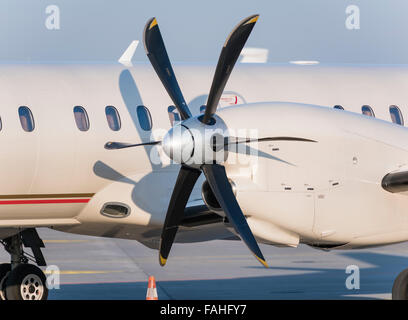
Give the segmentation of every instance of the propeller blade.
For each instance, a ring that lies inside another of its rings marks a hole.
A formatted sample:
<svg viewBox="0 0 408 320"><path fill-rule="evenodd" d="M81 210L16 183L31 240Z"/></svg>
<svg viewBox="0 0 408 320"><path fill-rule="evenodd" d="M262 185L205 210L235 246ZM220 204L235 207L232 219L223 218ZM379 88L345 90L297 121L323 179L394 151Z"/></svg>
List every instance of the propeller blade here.
<svg viewBox="0 0 408 320"><path fill-rule="evenodd" d="M207 102L204 116L202 120L203 123L208 124L212 117L215 113L221 96L229 77L240 54L259 16L260 15L253 15L243 20L235 27L226 40L222 49L217 65Z"/></svg>
<svg viewBox="0 0 408 320"><path fill-rule="evenodd" d="M222 165L214 164L207 165L201 167L214 194L221 207L228 218L230 222L246 244L250 250L261 264L266 267L268 266L248 225L244 215L235 197L227 177L225 169Z"/></svg>
<svg viewBox="0 0 408 320"><path fill-rule="evenodd" d="M292 137L273 137L257 138L259 139L253 138L245 138L233 137L229 136L231 137L225 137L224 140L224 146L236 144L246 143L255 142L276 141L290 141L309 142L317 142L317 141L304 138Z"/></svg>
<svg viewBox="0 0 408 320"><path fill-rule="evenodd" d="M180 224L183 218L185 208L195 184L201 173L201 171L187 166L181 166L177 179L169 204L164 225L162 230L159 255L159 262L161 266L164 266L166 262Z"/></svg>
<svg viewBox="0 0 408 320"><path fill-rule="evenodd" d="M107 142L104 146L105 149L112 150L121 149L125 148L142 146L151 145L156 145L161 143L161 141L152 141L154 142L150 142L135 144L126 143L118 142Z"/></svg>
<svg viewBox="0 0 408 320"><path fill-rule="evenodd" d="M156 18L151 18L147 23L144 30L144 45L146 53L152 65L173 102L181 115L182 120L189 119L192 115L186 103L179 86L166 50Z"/></svg>

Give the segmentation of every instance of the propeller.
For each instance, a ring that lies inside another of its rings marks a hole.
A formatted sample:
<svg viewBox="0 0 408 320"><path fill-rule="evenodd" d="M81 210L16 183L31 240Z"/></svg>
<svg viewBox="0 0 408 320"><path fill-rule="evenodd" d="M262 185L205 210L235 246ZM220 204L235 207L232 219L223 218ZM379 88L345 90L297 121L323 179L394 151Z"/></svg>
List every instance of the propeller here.
<svg viewBox="0 0 408 320"><path fill-rule="evenodd" d="M317 142L314 140L309 139L294 137L275 137L255 138L241 138L229 136L229 137L224 138L224 146L236 144L247 143L256 142L277 141L291 141L310 142Z"/></svg>
<svg viewBox="0 0 408 320"><path fill-rule="evenodd" d="M181 116L182 120L188 119L192 116L180 89L167 53L156 18L151 18L145 25L143 41L146 53L152 65L169 95L175 105Z"/></svg>
<svg viewBox="0 0 408 320"><path fill-rule="evenodd" d="M153 142L148 142L136 144L125 143L121 142L107 142L104 147L109 150L123 149L125 148L142 146L151 145L156 145L162 143L159 141L151 141Z"/></svg>
<svg viewBox="0 0 408 320"><path fill-rule="evenodd" d="M215 112L223 90L242 49L258 18L258 15L252 15L239 23L233 30L227 39L221 52L214 76L204 115L201 121L205 124L209 124ZM224 167L217 165L208 164L201 167L217 199L237 232L261 263L266 266L265 260L258 246L232 191ZM173 71L155 18L146 23L144 38L146 52L156 72L184 120L191 117ZM201 172L196 169L188 169L182 165L172 194L165 221L160 242L159 261L162 266L165 264L177 231L178 226L181 221L188 199Z"/></svg>
<svg viewBox="0 0 408 320"><path fill-rule="evenodd" d="M251 139L232 137L225 137L217 133L209 136L204 132L215 132L215 129L227 129L221 118L216 115L216 109L225 86L242 49L246 42L259 16L251 15L240 22L232 31L225 42L219 58L208 98L204 115L193 117L186 103L171 65L156 19L152 18L147 23L144 29L144 44L146 53L154 69L180 114L183 121L175 125L164 137L162 141L154 141L146 143L135 144L116 142L109 142L104 145L106 149L120 149L140 146L161 144L165 153L174 161L182 164L170 200L161 236L159 255L160 265L165 265L180 224L183 218L185 207L197 180L203 172L217 200L232 226L252 253L263 266L267 267L264 257L248 225L245 217L237 201L227 176L225 168L222 164L223 160L216 160L213 155L228 145L258 141L289 141L316 142L312 140L294 137L269 137L257 139ZM207 150L211 151L209 156ZM215 139L220 137L224 139Z"/></svg>
<svg viewBox="0 0 408 320"><path fill-rule="evenodd" d="M224 166L217 164L204 164L202 169L213 192L217 200L233 227L257 259L263 266L268 267L268 266L248 225L245 217L236 199L231 186L228 180Z"/></svg>
<svg viewBox="0 0 408 320"><path fill-rule="evenodd" d="M160 244L159 257L159 262L161 266L165 265L180 224L183 218L184 212L187 202L197 180L201 174L201 171L182 164L177 179L169 204L162 232Z"/></svg>
<svg viewBox="0 0 408 320"><path fill-rule="evenodd" d="M215 113L221 96L227 82L236 62L255 24L258 19L259 15L252 15L241 21L232 31L226 40L222 49L217 65L207 102L206 107L202 121L203 123L208 124L212 117Z"/></svg>

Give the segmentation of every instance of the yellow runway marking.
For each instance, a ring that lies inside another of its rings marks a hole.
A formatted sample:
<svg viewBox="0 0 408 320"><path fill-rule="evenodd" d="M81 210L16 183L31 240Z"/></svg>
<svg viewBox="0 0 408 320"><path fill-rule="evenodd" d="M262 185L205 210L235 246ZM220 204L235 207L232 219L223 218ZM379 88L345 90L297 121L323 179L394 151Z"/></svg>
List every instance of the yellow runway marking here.
<svg viewBox="0 0 408 320"><path fill-rule="evenodd" d="M124 271L116 270L109 271L97 270L62 270L58 272L62 275L67 275L86 274L100 274L115 273L119 273ZM54 271L45 271L45 274L54 274Z"/></svg>
<svg viewBox="0 0 408 320"><path fill-rule="evenodd" d="M88 242L92 240L43 240L44 243L79 243Z"/></svg>

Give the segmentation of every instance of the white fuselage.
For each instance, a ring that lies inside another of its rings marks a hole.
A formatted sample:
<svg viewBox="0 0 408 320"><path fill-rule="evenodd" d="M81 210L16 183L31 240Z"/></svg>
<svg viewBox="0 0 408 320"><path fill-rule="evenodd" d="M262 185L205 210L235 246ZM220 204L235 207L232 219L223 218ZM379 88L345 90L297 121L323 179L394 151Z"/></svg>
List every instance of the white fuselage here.
<svg viewBox="0 0 408 320"><path fill-rule="evenodd" d="M318 143L304 143L287 141L247 144L263 153L258 157L248 157L246 163L226 164L228 177L236 184L237 199L255 236L264 243L295 246L300 242L347 247L357 247L386 244L408 240L408 197L404 194L392 194L381 188L381 180L389 172L406 169L408 165L408 129L392 123L388 106L397 105L408 120L408 68L401 66L341 66L237 65L225 89L225 104L242 103L236 107L220 108L217 114L233 131L258 129L258 137L295 136L314 140ZM0 133L0 226L0 235L7 236L19 227L36 226L52 227L65 231L92 235L136 239L152 247L156 246L179 166L171 163L159 146L134 148L113 151L104 149L104 144L110 140L136 143L162 139L171 126L167 109L172 103L152 68L148 64L127 68L120 65L67 65L0 65L0 114L2 125ZM174 69L186 100L193 114L199 114L199 107L205 103L215 66L175 65ZM177 241L198 241L226 237L224 226L215 225L192 232L181 231ZM130 209L131 215L121 219L109 218L99 213L106 202L124 202ZM28 106L32 112L36 124L33 132L22 130L17 110L19 106ZM74 105L86 108L90 124L89 131L78 131L73 114ZM152 131L143 131L135 110L138 105L145 105L150 110L153 126ZM105 111L107 105L115 106L121 116L121 129L113 132L108 126ZM377 118L361 115L362 105L370 105ZM199 182L189 201L201 201ZM152 164L150 154L157 152L159 160ZM334 105L342 105L346 111L332 109Z"/></svg>

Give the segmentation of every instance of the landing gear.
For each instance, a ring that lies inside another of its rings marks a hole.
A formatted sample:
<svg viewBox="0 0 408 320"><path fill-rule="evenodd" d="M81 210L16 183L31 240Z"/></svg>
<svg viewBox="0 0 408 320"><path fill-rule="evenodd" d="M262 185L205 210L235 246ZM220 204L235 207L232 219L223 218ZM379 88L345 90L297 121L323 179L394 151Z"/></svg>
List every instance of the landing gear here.
<svg viewBox="0 0 408 320"><path fill-rule="evenodd" d="M6 300L6 294L5 292L6 288L5 284L7 279L7 277L11 270L11 265L10 263L6 263L4 264L0 264L0 300Z"/></svg>
<svg viewBox="0 0 408 320"><path fill-rule="evenodd" d="M46 300L48 295L48 290L46 284L46 278L44 274L41 269L34 265L30 264L20 264L10 272L5 284L6 288L6 294L7 300Z"/></svg>
<svg viewBox="0 0 408 320"><path fill-rule="evenodd" d="M28 260L35 261L40 266L45 266L46 264L40 248L44 246L35 229L26 229L17 234L1 241L4 247L11 257L11 264L0 264L0 296L1 300L46 300L48 296L48 290L46 284L46 278L42 270L38 267L32 264L28 264ZM31 256L24 252L23 245L32 249L34 255Z"/></svg>
<svg viewBox="0 0 408 320"><path fill-rule="evenodd" d="M406 269L400 273L395 280L393 285L392 292L392 299L395 300L408 300L408 269Z"/></svg>

